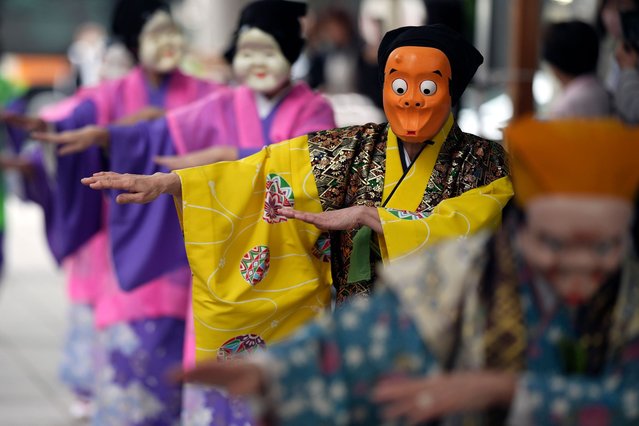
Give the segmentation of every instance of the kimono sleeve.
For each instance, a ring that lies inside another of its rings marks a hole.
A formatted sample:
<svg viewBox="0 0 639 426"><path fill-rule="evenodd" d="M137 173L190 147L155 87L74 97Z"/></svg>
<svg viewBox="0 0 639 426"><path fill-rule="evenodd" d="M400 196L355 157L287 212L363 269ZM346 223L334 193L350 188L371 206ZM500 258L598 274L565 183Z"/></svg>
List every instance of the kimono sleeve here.
<svg viewBox="0 0 639 426"><path fill-rule="evenodd" d="M378 380L396 375L423 375L437 368L437 361L424 344L410 319L403 313L393 292L388 289L382 289L372 297L359 299L338 309L333 316L327 315L303 329L291 339L273 347L262 362L272 377L274 387L272 393L277 416L282 425L359 425L382 424L379 407L372 401L372 393Z"/></svg>
<svg viewBox="0 0 639 426"><path fill-rule="evenodd" d="M483 186L468 191L459 196L444 200L437 205L430 215L388 208L378 208L384 234L379 236L380 248L385 262L393 261L420 250L437 242L450 237L466 237L473 234L482 229L494 229L500 224L502 210L513 194L512 183L508 177L503 177Z"/></svg>
<svg viewBox="0 0 639 426"><path fill-rule="evenodd" d="M146 283L163 275L188 266L182 235L172 199L166 196L147 204L129 204L123 205L115 203L115 192L109 201L109 233L113 262L119 285L124 291L131 291ZM156 156L175 155L176 151L165 118L137 123L132 126L110 126L110 154L111 170L119 173L150 174L169 171L153 162Z"/></svg>
<svg viewBox="0 0 639 426"><path fill-rule="evenodd" d="M64 156L57 156L57 162L53 190L53 201L50 211L51 217L46 217L47 229L52 252L58 261L73 253L91 238L102 227L102 218L103 202L101 193L90 189L80 183L81 178L91 175L96 172L106 169L105 159L101 150L97 147L91 147L87 151ZM95 104L89 100L85 100L74 108L70 115L62 120L55 122L55 128L57 132L77 129L90 125L95 124L97 113Z"/></svg>
<svg viewBox="0 0 639 426"><path fill-rule="evenodd" d="M197 359L232 355L251 345L267 346L286 337L299 327L322 312L330 304L330 259L317 248L321 231L313 226L300 221L290 221L279 214L279 208L292 206L306 211L321 212L321 205L311 170L306 136L268 146L258 153L239 161L223 162L176 171L181 180L182 198L178 205L182 220L187 257L193 273L193 293Z"/></svg>

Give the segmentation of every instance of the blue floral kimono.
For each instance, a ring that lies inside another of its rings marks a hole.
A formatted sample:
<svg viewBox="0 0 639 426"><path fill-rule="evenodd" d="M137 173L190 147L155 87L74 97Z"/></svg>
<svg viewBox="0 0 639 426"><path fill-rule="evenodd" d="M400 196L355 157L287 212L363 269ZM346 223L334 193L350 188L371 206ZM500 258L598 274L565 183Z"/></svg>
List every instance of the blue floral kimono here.
<svg viewBox="0 0 639 426"><path fill-rule="evenodd" d="M504 292L492 291L488 299L482 295L482 281L486 278L494 243L484 235L437 246L432 250L407 262L395 263L382 273L379 289L373 297L359 299L301 331L293 339L272 348L262 361L273 378L273 406L283 425L381 425L380 410L371 400L371 392L379 380L390 375L427 375L447 369L464 370L492 368L494 356L487 349L493 316L487 300ZM539 298L537 286L527 281L525 274L517 273L518 281L509 286L520 310L511 310L502 322L511 331L519 327L514 322L521 321L520 360L513 364L520 375L515 396L509 410L503 412L498 423L518 425L639 425L639 265L629 259L623 266L610 300L604 339L595 345L596 352L571 350L567 342L580 331L574 315L561 304L548 305L549 299ZM488 420L490 412L448 416L441 424L497 424ZM501 356L508 351L497 350L495 354ZM503 368L510 368L502 359Z"/></svg>

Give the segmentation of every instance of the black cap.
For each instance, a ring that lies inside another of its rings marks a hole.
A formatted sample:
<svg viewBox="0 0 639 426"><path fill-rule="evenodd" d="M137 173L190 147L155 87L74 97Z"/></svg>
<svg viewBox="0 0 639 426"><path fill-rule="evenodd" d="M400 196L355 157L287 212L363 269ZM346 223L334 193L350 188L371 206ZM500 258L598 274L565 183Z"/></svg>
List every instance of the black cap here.
<svg viewBox="0 0 639 426"><path fill-rule="evenodd" d="M224 55L228 62L232 62L236 49L237 41L242 31L247 28L257 28L273 36L277 42L283 54L291 64L295 62L301 53L304 43L301 32L301 25L299 19L306 14L307 7L305 3L282 0L261 0L248 4L242 11L231 45L227 50Z"/></svg>
<svg viewBox="0 0 639 426"><path fill-rule="evenodd" d="M597 67L599 52L599 39L595 27L580 21L570 21L568 22L555 23L548 26L545 31L542 52L543 58L552 65L564 73L573 76L577 76L585 74L594 73Z"/></svg>
<svg viewBox="0 0 639 426"><path fill-rule="evenodd" d="M451 65L452 75L450 86L452 104L456 105L464 91L472 79L476 71L483 62L483 57L477 49L457 32L442 24L397 28L386 33L381 42L378 52L378 59L380 79L383 83L385 65L393 50L405 46L431 47L442 51L447 57Z"/></svg>
<svg viewBox="0 0 639 426"><path fill-rule="evenodd" d="M112 36L118 41L122 42L137 60L139 47L139 36L144 26L157 10L163 10L170 14L170 6L167 0L119 0L114 9L111 25Z"/></svg>

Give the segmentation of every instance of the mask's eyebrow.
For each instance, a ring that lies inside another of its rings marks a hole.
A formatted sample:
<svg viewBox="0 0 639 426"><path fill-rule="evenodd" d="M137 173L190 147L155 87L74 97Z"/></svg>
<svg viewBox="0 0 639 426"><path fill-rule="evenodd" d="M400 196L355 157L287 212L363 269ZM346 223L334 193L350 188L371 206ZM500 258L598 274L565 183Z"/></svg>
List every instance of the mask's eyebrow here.
<svg viewBox="0 0 639 426"><path fill-rule="evenodd" d="M389 75L397 71L396 69L392 68L391 68L389 72Z"/></svg>
<svg viewBox="0 0 639 426"><path fill-rule="evenodd" d="M440 70L436 70L433 72L441 77L443 77L443 76Z"/></svg>

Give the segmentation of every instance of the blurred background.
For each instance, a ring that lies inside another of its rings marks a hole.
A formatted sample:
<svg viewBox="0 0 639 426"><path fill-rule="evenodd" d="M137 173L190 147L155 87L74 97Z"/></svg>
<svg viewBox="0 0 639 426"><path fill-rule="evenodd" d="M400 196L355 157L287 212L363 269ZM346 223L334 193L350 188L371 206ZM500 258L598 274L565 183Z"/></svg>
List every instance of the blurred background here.
<svg viewBox="0 0 639 426"><path fill-rule="evenodd" d="M548 23L577 19L599 27L599 0L308 0L309 12L303 23L307 44L303 54L293 67L294 78L307 81L313 88L326 94L334 107L338 126L385 120L381 106L381 90L377 78L376 50L384 32L399 26L442 22L460 31L475 44L486 59L463 98L457 114L460 127L465 131L496 140L501 139L501 129L514 116L531 113L543 116L560 91L560 83L541 58L543 29ZM56 376L65 319L66 302L62 278L45 246L42 215L38 208L20 201L8 172L6 207L5 264L0 290L0 425L69 425L75 422L68 409L70 400ZM104 78L121 75L132 66L126 53L111 44L109 29L113 0L0 0L0 104L19 97L26 99L32 112L73 93L81 86L89 86ZM230 68L223 58L240 10L249 0L174 0L172 6L176 17L188 35L190 50L181 67L188 73L226 83L231 79ZM600 73L605 79L607 59L612 57L613 48L601 30Z"/></svg>

